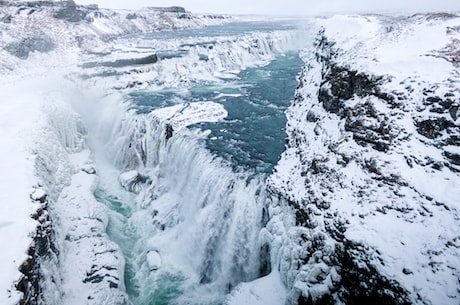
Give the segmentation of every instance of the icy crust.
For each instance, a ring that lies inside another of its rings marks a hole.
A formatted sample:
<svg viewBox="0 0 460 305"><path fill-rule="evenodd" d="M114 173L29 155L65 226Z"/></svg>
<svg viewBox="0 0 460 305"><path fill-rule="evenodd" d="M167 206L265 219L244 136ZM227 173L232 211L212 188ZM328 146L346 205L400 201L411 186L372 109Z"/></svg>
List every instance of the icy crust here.
<svg viewBox="0 0 460 305"><path fill-rule="evenodd" d="M197 102L193 103L187 103L174 106L161 108L153 111L149 114L152 118L168 124L166 137L171 137L174 131L178 131L183 128L197 123L208 122L217 122L225 118L228 114L223 105L212 102Z"/></svg>
<svg viewBox="0 0 460 305"><path fill-rule="evenodd" d="M62 190L52 211L57 214L55 224L58 238L62 251L59 257L59 264L62 278L62 282L59 288L62 294L61 304L128 304L128 298L125 292L124 283L124 258L117 245L109 239L106 233L106 228L108 221L106 207L95 200L93 192L97 180L95 174L90 174L80 169L71 178L70 184ZM80 154L71 154L72 163L77 169L87 164L89 151L82 151Z"/></svg>
<svg viewBox="0 0 460 305"><path fill-rule="evenodd" d="M92 7L65 5L65 3L36 1L32 3L17 2L1 5L0 10L0 72L5 73L14 69L21 68L21 61L37 54L51 54L68 58L69 51L77 55L82 51L90 53L97 53L111 51L108 47L112 39L124 35L143 33L149 33L164 30L171 30L200 27L227 22L231 18L209 15L197 15L186 12L171 12L155 9L143 9L139 11L99 9ZM53 63L49 63L45 60L41 60L41 64L45 66L54 67Z"/></svg>
<svg viewBox="0 0 460 305"><path fill-rule="evenodd" d="M304 43L305 32L298 30L279 30L281 31L245 33L236 37L226 35L207 37L186 37L162 39L142 38L142 36L127 36L112 42L112 46L96 56L89 53L83 58L87 62L83 64L85 78L111 89L147 89L152 90L166 88L182 88L212 83L220 83L229 79L237 79L240 71L250 67L266 65L279 54L292 50L299 49ZM116 66L115 63L121 59L134 59L146 58L152 55L157 59L149 64ZM105 64L96 64L101 61Z"/></svg>
<svg viewBox="0 0 460 305"><path fill-rule="evenodd" d="M460 149L457 112L460 95L455 43L459 38L460 17L449 14L433 14L407 17L357 16L339 16L316 21L325 29L319 35L314 49L303 54L306 66L300 78L295 100L287 112L288 146L268 184L273 199L266 237L272 241L272 262L279 267L283 282L290 288L288 298L290 303L319 302L323 304L348 303L403 304L457 304L459 300L459 212L460 178L458 164Z"/></svg>
<svg viewBox="0 0 460 305"><path fill-rule="evenodd" d="M94 166L90 159L86 144L87 134L80 117L70 106L72 97L63 93L69 93L71 84L60 81L60 91L54 88L50 90L45 85L41 96L37 96L33 102L41 106L37 113L41 114L41 124L33 131L32 151L35 156L35 169L39 188L32 194L40 201L47 200L43 212L38 213L38 217L49 215L38 232L39 236L35 240L33 257L38 270L34 270L39 281L35 291L26 291L26 296L29 301L33 299L40 304L127 304L127 297L124 291L123 277L124 261L117 245L110 241L106 233L107 218L104 206L95 199L93 193L96 178ZM32 285L36 285L33 279L28 279ZM42 192L46 193L46 197L38 195Z"/></svg>
<svg viewBox="0 0 460 305"><path fill-rule="evenodd" d="M286 290L283 283L280 278L279 272L275 271L268 275L248 283L243 283L238 286L230 293L225 302L228 305L232 304L271 305L275 305L284 304L286 299Z"/></svg>

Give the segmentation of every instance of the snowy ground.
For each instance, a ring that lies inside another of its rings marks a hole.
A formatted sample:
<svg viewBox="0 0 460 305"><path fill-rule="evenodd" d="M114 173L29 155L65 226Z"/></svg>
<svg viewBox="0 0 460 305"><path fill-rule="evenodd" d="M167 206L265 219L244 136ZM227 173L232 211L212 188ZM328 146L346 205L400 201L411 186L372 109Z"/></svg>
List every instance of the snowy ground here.
<svg viewBox="0 0 460 305"><path fill-rule="evenodd" d="M274 192L286 196L291 207L298 209L294 216L279 211L279 206L273 205L273 218L268 226L275 239L281 236L292 241L281 246L279 261L282 278L292 288L289 297L293 304L300 298L318 300L324 296L344 301L344 292L339 288L347 271L330 261L340 248L356 245L362 249L354 252L355 267L375 270L388 279L396 281L408 294L408 301L417 304L457 304L460 298L459 291L459 214L460 178L458 164L460 150L458 141L459 129L458 111L460 76L458 72L459 29L460 19L457 15L433 14L408 17L362 16L337 16L316 21L325 29L322 42L311 51L304 54L307 67L300 79L301 83L296 100L287 113L288 121L289 146L271 178ZM365 89L365 82L379 84L371 89ZM446 127L434 127L438 122L446 122ZM362 81L367 74L374 81ZM433 126L433 131L425 125Z"/></svg>
<svg viewBox="0 0 460 305"><path fill-rule="evenodd" d="M0 92L0 120L1 124L0 133L2 140L2 145L0 146L1 170L0 182L2 186L0 197L0 241L2 248L0 255L2 274L0 278L0 297L2 304L15 304L19 301L20 295L14 287L14 283L18 281L20 277L19 267L27 258L27 251L32 242L31 238L34 233L37 224L30 216L35 213L40 204L32 201L31 196L38 181L35 177L34 158L31 153L29 143L34 141L30 131L40 126L40 105L32 102L36 99L36 91L40 90L40 82L24 82L20 84L6 84L2 81Z"/></svg>

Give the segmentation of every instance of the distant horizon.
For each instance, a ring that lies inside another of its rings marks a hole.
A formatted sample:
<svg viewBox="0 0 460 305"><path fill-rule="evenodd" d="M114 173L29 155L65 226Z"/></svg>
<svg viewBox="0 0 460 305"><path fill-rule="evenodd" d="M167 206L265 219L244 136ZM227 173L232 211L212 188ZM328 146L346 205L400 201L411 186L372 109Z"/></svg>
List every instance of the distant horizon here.
<svg viewBox="0 0 460 305"><path fill-rule="evenodd" d="M182 7L193 13L209 13L235 15L262 15L285 16L303 16L358 13L362 14L369 13L384 13L388 14L407 13L450 12L460 12L460 0L441 0L439 1L427 0L416 1L412 0L401 3L396 0L390 0L384 3L376 0L329 0L326 2L308 1L297 4L298 0L285 0L281 3L276 0L267 0L263 4L259 4L242 0L215 2L208 0L158 0L154 1L144 0L133 0L128 3L122 0L76 0L75 3L84 5L95 4L102 8L121 9L140 9L144 7L166 7L177 6Z"/></svg>

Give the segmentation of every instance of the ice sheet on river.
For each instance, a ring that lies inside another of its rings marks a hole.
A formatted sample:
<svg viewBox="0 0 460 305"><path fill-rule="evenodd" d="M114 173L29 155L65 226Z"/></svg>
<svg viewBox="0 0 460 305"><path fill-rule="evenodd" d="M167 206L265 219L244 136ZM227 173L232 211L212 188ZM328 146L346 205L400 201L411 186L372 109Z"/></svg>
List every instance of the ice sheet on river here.
<svg viewBox="0 0 460 305"><path fill-rule="evenodd" d="M203 122L216 122L227 117L227 112L222 104L220 104L213 102L196 102L194 103L189 103L166 107L154 110L150 114L155 117L170 124L174 131L177 131L187 126Z"/></svg>

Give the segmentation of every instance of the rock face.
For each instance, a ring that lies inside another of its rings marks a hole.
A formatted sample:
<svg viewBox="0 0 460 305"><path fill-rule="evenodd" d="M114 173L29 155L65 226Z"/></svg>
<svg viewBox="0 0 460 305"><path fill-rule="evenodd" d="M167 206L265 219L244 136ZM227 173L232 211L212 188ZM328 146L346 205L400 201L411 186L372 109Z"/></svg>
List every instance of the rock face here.
<svg viewBox="0 0 460 305"><path fill-rule="evenodd" d="M130 66L140 65L144 65L156 63L158 60L157 54L153 54L151 55L139 58L125 59L120 59L110 62L96 62L86 63L81 66L84 68L105 67L109 67L118 68Z"/></svg>
<svg viewBox="0 0 460 305"><path fill-rule="evenodd" d="M27 59L31 52L36 52L47 53L55 48L55 44L49 36L44 33L37 33L32 37L28 37L18 42L13 43L8 45L5 49L13 55L21 59Z"/></svg>
<svg viewBox="0 0 460 305"><path fill-rule="evenodd" d="M43 258L56 255L58 252L55 242L55 231L49 215L47 195L43 189L37 187L31 195L31 199L41 204L41 206L32 217L34 219L38 222L37 228L33 240L33 245L29 248L28 255L28 259L21 265L20 270L23 276L16 285L16 288L24 294L19 304L41 304L42 285L40 262Z"/></svg>
<svg viewBox="0 0 460 305"><path fill-rule="evenodd" d="M458 16L444 21L432 16L401 18L357 17L338 17L317 21L326 29L319 32L314 48L304 54L305 67L300 77L295 99L287 114L287 148L269 181L269 192L273 201L269 211L271 219L266 227L275 241L284 240L283 244L271 249L272 259L279 268L283 282L289 289L288 304L456 304L460 299L458 287L460 265L458 261L458 233L459 207L458 202L460 177L458 167L460 129L457 120L457 103L460 97L455 88L460 82L459 77L452 77L455 65L433 56L428 62L408 63L395 62L391 53L381 53L408 39L414 44L396 49L397 58L409 61L417 54L430 54L435 46L420 46L414 43L425 30L445 35L447 25L460 23ZM436 80L424 74L425 69L438 72Z"/></svg>

